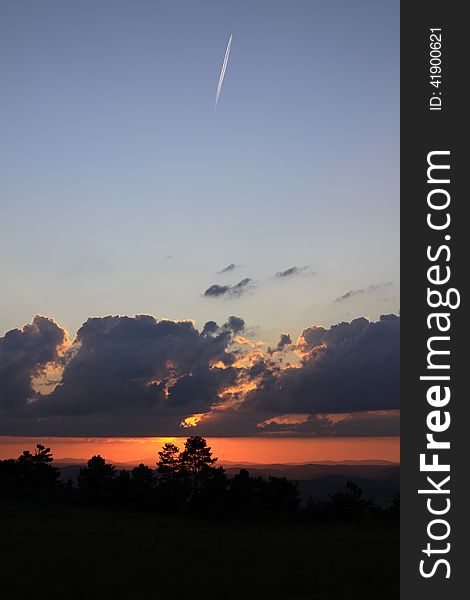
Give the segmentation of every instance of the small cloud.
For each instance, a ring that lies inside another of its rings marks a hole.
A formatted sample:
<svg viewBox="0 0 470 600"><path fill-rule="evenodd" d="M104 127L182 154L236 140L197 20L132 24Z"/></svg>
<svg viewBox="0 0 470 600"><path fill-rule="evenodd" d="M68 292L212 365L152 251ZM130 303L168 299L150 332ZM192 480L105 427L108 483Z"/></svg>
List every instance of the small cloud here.
<svg viewBox="0 0 470 600"><path fill-rule="evenodd" d="M235 316L229 316L227 322L221 327L224 329L232 332L235 334L242 332L245 328L245 322L242 318Z"/></svg>
<svg viewBox="0 0 470 600"><path fill-rule="evenodd" d="M227 285L222 286L218 284L212 284L204 293L204 297L218 297L223 296L229 293L230 289L231 286Z"/></svg>
<svg viewBox="0 0 470 600"><path fill-rule="evenodd" d="M335 300L336 303L343 302L353 297L357 296L361 296L365 294L370 294L388 287L392 286L394 282L388 282L384 284L375 284L371 285L366 288L362 288L350 290L341 296L337 297Z"/></svg>
<svg viewBox="0 0 470 600"><path fill-rule="evenodd" d="M353 297L360 295L364 295L365 292L364 289L358 289L354 290L350 290L341 296L337 297L335 300L336 303L343 302Z"/></svg>
<svg viewBox="0 0 470 600"><path fill-rule="evenodd" d="M245 278L237 283L233 285L224 285L214 284L209 287L204 293L204 297L218 298L219 297L239 297L244 294L248 292L252 289L254 281L249 278Z"/></svg>
<svg viewBox="0 0 470 600"><path fill-rule="evenodd" d="M277 350L281 350L285 348L288 345L292 344L292 340L290 335L288 334L282 333L279 341L277 345Z"/></svg>
<svg viewBox="0 0 470 600"><path fill-rule="evenodd" d="M268 354L272 355L278 352L282 352L286 347L292 344L292 339L290 335L291 334L281 333L280 339L278 343L275 348L268 348Z"/></svg>
<svg viewBox="0 0 470 600"><path fill-rule="evenodd" d="M310 267L306 266L302 267L294 266L285 270L277 272L274 277L279 279L283 278L295 276L299 275L303 273L308 270L309 270Z"/></svg>
<svg viewBox="0 0 470 600"><path fill-rule="evenodd" d="M202 336L214 336L219 335L222 333L230 332L234 335L238 334L244 331L245 327L245 322L242 318L235 316L229 316L227 320L221 327L214 321L210 321L206 322L201 333Z"/></svg>
<svg viewBox="0 0 470 600"><path fill-rule="evenodd" d="M241 265L237 265L233 263L231 263L224 268L217 272L217 274L223 274L231 272L241 267Z"/></svg>

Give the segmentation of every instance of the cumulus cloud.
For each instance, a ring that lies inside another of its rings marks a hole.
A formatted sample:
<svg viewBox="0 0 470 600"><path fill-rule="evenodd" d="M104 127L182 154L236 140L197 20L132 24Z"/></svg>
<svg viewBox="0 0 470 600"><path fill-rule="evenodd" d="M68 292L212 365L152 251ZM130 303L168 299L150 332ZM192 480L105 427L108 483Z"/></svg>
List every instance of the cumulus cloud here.
<svg viewBox="0 0 470 600"><path fill-rule="evenodd" d="M201 333L202 336L212 336L219 335L225 332L229 332L233 334L238 334L244 331L245 327L245 322L242 318L234 316L229 316L226 322L220 327L215 321L209 321L205 323Z"/></svg>
<svg viewBox="0 0 470 600"><path fill-rule="evenodd" d="M385 315L377 322L370 322L364 318L356 319L349 323L341 323L328 329L314 326L303 331L296 349L301 359L298 368L285 369L275 376L269 375L250 396L249 400L261 411L271 410L283 413L301 412L305 413L340 412L397 409L399 405L399 356L400 318L394 315Z"/></svg>
<svg viewBox="0 0 470 600"><path fill-rule="evenodd" d="M249 292L253 287L254 283L252 279L248 278L244 278L244 279L233 285L224 285L214 284L209 287L204 293L204 297L213 298L226 297L228 298L239 297L244 294Z"/></svg>
<svg viewBox="0 0 470 600"><path fill-rule="evenodd" d="M196 389L202 376L208 385L204 408L208 409L215 399L212 392L215 379L209 372L211 364L218 362L225 366L223 373L228 381L224 383L220 377L216 380L221 387L229 384L231 380L229 365L236 359L228 348L236 331L244 324L232 316L222 328L205 325L201 334L190 321L157 320L150 315L138 315L134 318L118 316L90 319L81 327L66 359L62 380L52 395L43 401L44 410L55 413L66 405L69 413L82 414L104 411L148 411L157 413L172 413L175 403L182 407L182 395L173 403L176 383L185 377L191 379ZM201 400L191 400L188 395L189 411L193 410L193 404L202 409Z"/></svg>
<svg viewBox="0 0 470 600"><path fill-rule="evenodd" d="M243 319L239 317L233 316L229 316L227 321L222 327L222 329L229 330L235 334L240 333L245 329L245 323Z"/></svg>
<svg viewBox="0 0 470 600"><path fill-rule="evenodd" d="M66 331L58 326L53 320L36 314L31 323L26 325L20 329L15 329L8 332L0 340L0 408L9 408L25 406L28 402L36 397L36 393L33 389L32 382L33 378L41 373L48 364L57 360L61 349L67 338Z"/></svg>
<svg viewBox="0 0 470 600"><path fill-rule="evenodd" d="M32 435L185 435L181 423L204 435L367 435L367 431L381 436L396 431L399 400L399 317L388 314L375 323L362 318L329 327L311 326L304 329L296 343L284 332L273 350L261 342L244 338L245 321L232 315L221 325L209 320L199 331L191 321L158 320L148 314L133 317L115 316L88 319L79 330L73 343L66 344L66 332L51 319L36 316L32 323L7 333L0 341L0 434ZM60 382L48 396L34 390L31 380L51 367L60 367ZM298 358L291 364L285 362L287 349Z"/></svg>

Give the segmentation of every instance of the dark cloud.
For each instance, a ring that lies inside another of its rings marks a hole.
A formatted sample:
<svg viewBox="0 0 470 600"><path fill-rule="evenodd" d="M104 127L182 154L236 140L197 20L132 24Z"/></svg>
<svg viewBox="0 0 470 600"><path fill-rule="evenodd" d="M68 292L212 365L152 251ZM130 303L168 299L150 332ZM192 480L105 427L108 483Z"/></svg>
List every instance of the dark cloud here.
<svg viewBox="0 0 470 600"><path fill-rule="evenodd" d="M229 409L222 411L214 411L209 417L198 424L197 430L200 435L233 437L240 436L259 436L316 437L351 437L400 436L400 420L399 411L395 410L385 411L366 411L336 415L322 413L301 415L297 414L284 414L273 418L272 413L257 413L251 410L246 405L235 409Z"/></svg>
<svg viewBox="0 0 470 600"><path fill-rule="evenodd" d="M350 290L341 296L337 297L335 300L336 303L343 302L353 297L373 293L379 290L392 286L393 284L392 282L388 282L384 284L374 284L369 286L365 288L362 288Z"/></svg>
<svg viewBox="0 0 470 600"><path fill-rule="evenodd" d="M58 353L66 338L66 332L51 319L36 314L31 324L27 324L21 329L15 329L8 332L0 340L0 408L10 408L24 406L36 396L32 386L32 378L40 374L46 365L58 359Z"/></svg>
<svg viewBox="0 0 470 600"><path fill-rule="evenodd" d="M310 352L320 346L325 345L330 349L335 348L342 343L361 334L371 324L365 317L361 317L349 322L342 322L333 326L329 329L317 326L311 326L303 331L300 338L298 348L303 354ZM381 317L382 320L388 317Z"/></svg>
<svg viewBox="0 0 470 600"><path fill-rule="evenodd" d="M218 324L214 321L210 321L206 322L201 333L201 335L205 336L208 335L212 335L216 334L219 330L219 328Z"/></svg>
<svg viewBox="0 0 470 600"><path fill-rule="evenodd" d="M81 327L65 364L62 382L50 396L43 401L44 409L56 412L66 402L68 412L79 414L120 409L153 409L156 413L165 412L171 408L171 391L176 381L180 378L207 370L211 363L220 361L224 364L232 362L233 358L228 348L234 332L226 326L207 335L207 327L200 334L190 321L175 322L166 320L158 321L149 315L138 315L134 318L117 316L90 319ZM214 399L208 394L206 398L206 409Z"/></svg>
<svg viewBox="0 0 470 600"><path fill-rule="evenodd" d="M245 322L242 318L234 316L229 316L226 322L220 327L215 321L210 321L206 322L201 333L202 336L213 336L222 334L227 332L235 334L240 333L245 329Z"/></svg>
<svg viewBox="0 0 470 600"><path fill-rule="evenodd" d="M309 267L308 266L300 267L294 266L285 270L277 272L275 275L275 278L285 278L294 276L299 275L303 273L309 269Z"/></svg>
<svg viewBox="0 0 470 600"><path fill-rule="evenodd" d="M347 437L400 436L400 414L396 409L389 411L377 411L350 413L340 415L320 414L305 415L305 419L296 420L295 415L284 415L278 418L269 419L265 422L261 422L256 426L265 434L325 437Z"/></svg>
<svg viewBox="0 0 470 600"><path fill-rule="evenodd" d="M208 410L213 403L217 404L218 400L217 394L226 387L234 384L237 378L237 374L236 370L230 367L223 369L211 369L207 367L201 367L192 373L179 378L171 388L169 394L169 405L172 410L181 417L183 415L189 415L193 413L202 413Z"/></svg>
<svg viewBox="0 0 470 600"><path fill-rule="evenodd" d="M341 296L337 297L335 300L336 303L341 302L343 302L355 296L364 295L365 291L364 289L358 289L354 290L350 290Z"/></svg>
<svg viewBox="0 0 470 600"><path fill-rule="evenodd" d="M282 350L287 346L293 343L290 335L288 334L282 333L279 341L277 345L277 350Z"/></svg>
<svg viewBox="0 0 470 600"><path fill-rule="evenodd" d="M244 279L237 283L233 285L224 285L214 284L209 287L204 293L204 297L216 298L221 297L227 297L229 298L238 297L248 292L252 289L254 283L252 279L248 278L244 278Z"/></svg>
<svg viewBox="0 0 470 600"><path fill-rule="evenodd" d="M16 407L23 410L0 414L4 431L8 426L8 419L24 418L23 422L28 428L28 418L53 434L59 434L62 426L70 433L88 435L85 431L77 432L73 429L74 423L84 425L81 417L86 415L103 423L103 435L113 434L106 425L105 414L109 417L109 423L118 422L121 428L127 418L128 432L140 433L133 428L145 415L155 427L171 427L176 430L180 420L195 410L208 410L220 400L217 394L235 381L237 374L231 366L237 355L229 349L235 334L243 330L245 321L233 315L220 327L213 322L207 323L200 334L190 321L177 322L165 320L159 321L149 315L138 315L134 318L118 316L88 319L79 330L73 344L61 358L58 354L58 349L65 339L65 332L50 319L36 317L31 325L26 325L23 329L10 331L0 341L1 369L0 373L1 409ZM56 361L63 369L62 378L53 392L47 395L34 392L31 383L32 377L39 374L46 364ZM214 362L224 368L212 369Z"/></svg>
<svg viewBox="0 0 470 600"><path fill-rule="evenodd" d="M341 323L328 329L317 327L308 328L303 332L296 350L301 356L300 368L282 370L276 377L270 376L261 381L257 389L250 394L247 400L260 412L271 410L279 414L296 412L305 413L344 412L397 409L399 405L399 363L400 319L394 315L381 316L380 322L370 322L363 318L356 319L349 323Z"/></svg>
<svg viewBox="0 0 470 600"><path fill-rule="evenodd" d="M243 319L239 317L233 316L229 316L227 322L223 325L223 329L226 329L236 334L236 333L240 333L244 330L245 326L245 323Z"/></svg>
<svg viewBox="0 0 470 600"><path fill-rule="evenodd" d="M230 293L231 286L227 285L225 285L213 284L204 292L204 296L207 297L218 297L223 296Z"/></svg>
<svg viewBox="0 0 470 600"><path fill-rule="evenodd" d="M295 349L302 358L296 368L285 368L267 357L256 362L247 370L246 380L257 379L257 388L247 394L244 403L229 410L213 413L198 428L205 435L288 435L321 437L330 436L387 436L399 434L399 354L400 318L394 315L385 315L373 324L364 318L326 328L313 326L304 330Z"/></svg>
<svg viewBox="0 0 470 600"><path fill-rule="evenodd" d="M399 316L388 315L373 323L361 318L327 328L312 326L305 329L296 344L284 332L275 348L266 350L261 342L240 342L239 334L246 329L243 319L232 315L221 325L209 320L199 332L191 321L157 320L148 314L134 317L114 316L88 319L79 330L73 343L65 350L66 332L50 319L36 316L31 325L8 332L0 341L0 433L26 435L131 435L185 435L180 423L196 425L191 431L208 435L367 435L367 431L390 436L397 426L396 410L399 404ZM32 380L52 364L59 368L62 377L52 393L45 395L33 389ZM299 356L295 369L284 363L286 347Z"/></svg>
<svg viewBox="0 0 470 600"><path fill-rule="evenodd" d="M268 348L268 353L272 355L273 354L277 352L281 352L288 346L292 344L292 340L290 335L288 334L282 333L279 341L275 348Z"/></svg>

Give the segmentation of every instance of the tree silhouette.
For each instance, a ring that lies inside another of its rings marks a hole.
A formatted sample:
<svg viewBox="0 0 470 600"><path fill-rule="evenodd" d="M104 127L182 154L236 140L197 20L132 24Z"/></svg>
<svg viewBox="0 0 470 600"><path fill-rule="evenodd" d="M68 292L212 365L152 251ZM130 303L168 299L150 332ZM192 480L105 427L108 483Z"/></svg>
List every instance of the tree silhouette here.
<svg viewBox="0 0 470 600"><path fill-rule="evenodd" d="M207 441L203 438L199 436L188 437L185 443L184 451L180 455L179 461L182 471L189 475L193 488L193 492L197 492L201 486L202 481L208 477L211 473L213 465L218 459L212 457L211 448L207 446Z"/></svg>
<svg viewBox="0 0 470 600"><path fill-rule="evenodd" d="M152 489L154 486L154 474L153 469L141 463L132 470L131 474L133 486L137 489L147 490L148 489Z"/></svg>
<svg viewBox="0 0 470 600"><path fill-rule="evenodd" d="M400 520L400 494L397 494L393 497L391 505L385 510L385 516L394 524L399 524Z"/></svg>
<svg viewBox="0 0 470 600"><path fill-rule="evenodd" d="M162 449L158 454L159 458L157 462L157 472L162 480L174 479L179 474L180 470L179 449L175 444L169 443L165 443Z"/></svg>
<svg viewBox="0 0 470 600"><path fill-rule="evenodd" d="M77 480L79 491L86 502L98 505L109 503L112 495L112 485L116 476L115 467L107 462L99 455L94 455L87 463L87 467L81 468Z"/></svg>
<svg viewBox="0 0 470 600"><path fill-rule="evenodd" d="M228 482L225 471L222 466L216 467L209 466L206 470L203 471L203 476L198 480L198 490L191 489L191 493L189 507L192 512L209 519L226 519L227 515L227 492Z"/></svg>
<svg viewBox="0 0 470 600"><path fill-rule="evenodd" d="M26 449L17 460L11 459L1 461L0 468L0 497L15 499L36 500L42 502L50 499L62 487L59 480L60 472L52 465L53 459L50 449L38 443L35 452L33 453Z"/></svg>
<svg viewBox="0 0 470 600"><path fill-rule="evenodd" d="M265 509L272 513L277 514L285 515L289 513L293 513L297 508L300 502L300 491L297 482L289 480L285 477L278 477L270 476L267 483L262 487L262 500Z"/></svg>
<svg viewBox="0 0 470 600"><path fill-rule="evenodd" d="M17 499L20 495L18 476L18 460L12 459L5 459L0 461L0 500L12 500Z"/></svg>
<svg viewBox="0 0 470 600"><path fill-rule="evenodd" d="M175 444L169 443L165 443L162 449L158 454L159 458L157 462L157 484L156 495L158 507L165 512L177 512L181 510L185 504L188 494L188 484L186 474L181 470L180 454L180 450Z"/></svg>
<svg viewBox="0 0 470 600"><path fill-rule="evenodd" d="M131 478L131 474L126 470L120 470L109 482L107 486L108 490L108 494L107 501L114 506L127 507L135 507L134 495L133 492Z"/></svg>
<svg viewBox="0 0 470 600"><path fill-rule="evenodd" d="M239 473L232 478L231 485L231 494L236 500L236 504L243 504L250 500L257 483L256 479L250 476L248 470L244 469L240 469Z"/></svg>
<svg viewBox="0 0 470 600"><path fill-rule="evenodd" d="M284 477L252 477L245 468L230 479L222 466L215 467L216 460L204 437L195 436L187 438L182 452L175 444L165 443L158 455L156 470L141 464L131 470L117 470L98 455L92 457L80 471L77 480L78 491L70 479L66 485L59 480L60 471L52 465L53 457L50 449L38 443L34 452L25 450L18 459L0 460L0 500L31 500L40 501L52 499L57 502L72 504L78 502L102 508L115 507L137 510L178 513L210 519L245 521L290 522L294 518L304 522L319 523L330 521L357 522L365 517L384 520L394 527L399 523L400 501L399 495L395 496L390 506L384 509L378 507L373 499L364 498L360 487L351 481L347 482L344 490L330 495L328 500L309 500L306 506L300 507L300 491L297 483Z"/></svg>
<svg viewBox="0 0 470 600"><path fill-rule="evenodd" d="M130 478L131 487L132 501L135 506L142 509L149 509L152 505L155 499L155 486L156 482L155 473L151 468L141 463L131 471L131 480Z"/></svg>
<svg viewBox="0 0 470 600"><path fill-rule="evenodd" d="M329 496L330 500L329 510L336 519L344 521L352 522L361 520L367 513L373 512L377 509L372 499L364 499L362 495L362 490L358 485L351 481L347 481L343 492L338 492Z"/></svg>
<svg viewBox="0 0 470 600"><path fill-rule="evenodd" d="M261 477L251 477L247 469L240 469L239 473L235 475L230 481L229 498L229 510L232 515L243 520L252 520L256 514L260 512L261 490L264 483Z"/></svg>
<svg viewBox="0 0 470 600"><path fill-rule="evenodd" d="M52 466L53 456L49 448L37 443L34 455L26 449L18 459L18 480L19 486L25 493L29 495L43 498L51 495L59 483L59 478L60 474L59 470Z"/></svg>

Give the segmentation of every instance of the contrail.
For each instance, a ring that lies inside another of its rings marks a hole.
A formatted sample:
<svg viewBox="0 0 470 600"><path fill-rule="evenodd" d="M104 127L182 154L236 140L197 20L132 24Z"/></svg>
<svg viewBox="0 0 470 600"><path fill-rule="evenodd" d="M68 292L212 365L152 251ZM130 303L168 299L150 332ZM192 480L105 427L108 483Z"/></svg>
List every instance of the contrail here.
<svg viewBox="0 0 470 600"><path fill-rule="evenodd" d="M228 62L231 49L232 38L232 34L230 34L222 66L219 78L215 102L215 110L217 107L218 103L223 83Z"/></svg>

